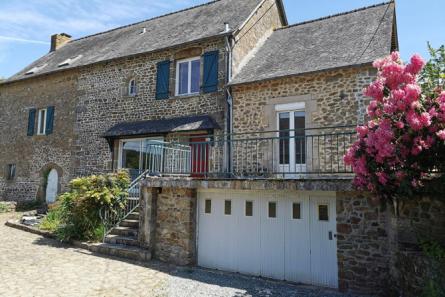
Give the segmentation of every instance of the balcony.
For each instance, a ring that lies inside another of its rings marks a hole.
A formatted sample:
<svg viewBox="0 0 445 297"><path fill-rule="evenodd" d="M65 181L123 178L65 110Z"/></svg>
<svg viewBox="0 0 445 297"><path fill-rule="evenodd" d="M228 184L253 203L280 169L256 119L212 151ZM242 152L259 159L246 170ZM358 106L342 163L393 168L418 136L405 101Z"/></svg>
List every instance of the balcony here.
<svg viewBox="0 0 445 297"><path fill-rule="evenodd" d="M347 150L356 139L356 133L353 126L339 126L313 129L270 131L253 132L224 135L201 135L195 136L185 135L168 142L160 141L151 141L144 146L144 163L145 173L153 176L172 177L182 176L197 179L295 179L326 178L352 178L352 169L344 164L343 157Z"/></svg>

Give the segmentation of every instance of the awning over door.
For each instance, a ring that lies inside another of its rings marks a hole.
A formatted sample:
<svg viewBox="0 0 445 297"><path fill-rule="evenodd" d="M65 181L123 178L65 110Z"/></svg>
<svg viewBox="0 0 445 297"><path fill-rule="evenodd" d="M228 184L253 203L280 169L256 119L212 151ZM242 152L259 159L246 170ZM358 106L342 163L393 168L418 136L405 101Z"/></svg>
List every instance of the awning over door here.
<svg viewBox="0 0 445 297"><path fill-rule="evenodd" d="M179 132L192 131L207 130L220 129L220 127L216 121L210 116L206 115L202 115L198 116L193 116L156 120L129 122L123 122L116 125L109 129L103 136L108 139L132 136L137 136L155 134L163 134L173 132Z"/></svg>

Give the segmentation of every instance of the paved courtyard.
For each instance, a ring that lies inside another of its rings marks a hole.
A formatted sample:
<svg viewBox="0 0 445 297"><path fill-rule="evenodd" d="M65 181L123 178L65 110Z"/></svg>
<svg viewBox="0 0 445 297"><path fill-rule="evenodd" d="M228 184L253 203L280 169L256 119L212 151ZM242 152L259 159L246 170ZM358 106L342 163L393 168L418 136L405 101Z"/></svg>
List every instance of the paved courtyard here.
<svg viewBox="0 0 445 297"><path fill-rule="evenodd" d="M66 296L70 297L85 296L91 297L96 296L112 297L117 296L175 296L246 297L251 296L268 297L277 296L290 297L294 296L309 297L340 297L344 295L334 291L312 287L295 285L226 273L190 268L180 268L153 261L148 264L143 264L95 255L87 251L75 248L29 233L11 228L4 225L7 219L17 216L17 214L0 214L0 296L15 297L29 296L38 297Z"/></svg>

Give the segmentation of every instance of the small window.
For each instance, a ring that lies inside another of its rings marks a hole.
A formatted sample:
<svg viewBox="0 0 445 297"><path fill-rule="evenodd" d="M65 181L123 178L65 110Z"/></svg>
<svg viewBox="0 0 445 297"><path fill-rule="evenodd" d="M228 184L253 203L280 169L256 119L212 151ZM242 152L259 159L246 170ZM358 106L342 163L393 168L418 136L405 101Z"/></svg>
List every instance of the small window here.
<svg viewBox="0 0 445 297"><path fill-rule="evenodd" d="M8 164L7 167L7 180L13 180L15 178L16 170L16 164Z"/></svg>
<svg viewBox="0 0 445 297"><path fill-rule="evenodd" d="M211 201L210 199L206 199L205 202L205 213L207 214L211 214Z"/></svg>
<svg viewBox="0 0 445 297"><path fill-rule="evenodd" d="M200 57L184 60L178 61L176 67L176 95L188 95L200 93L201 64Z"/></svg>
<svg viewBox="0 0 445 297"><path fill-rule="evenodd" d="M277 211L276 210L277 207L276 202L269 202L268 207L268 214L269 218L276 218L277 215L276 214Z"/></svg>
<svg viewBox="0 0 445 297"><path fill-rule="evenodd" d="M128 86L128 95L131 96L135 96L137 93L137 88L136 81L135 79L131 79Z"/></svg>
<svg viewBox="0 0 445 297"><path fill-rule="evenodd" d="M37 135L45 135L46 131L47 113L47 109L40 109L38 112L38 124Z"/></svg>
<svg viewBox="0 0 445 297"><path fill-rule="evenodd" d="M224 214L227 215L231 215L231 214L232 207L231 200L225 200L224 209Z"/></svg>
<svg viewBox="0 0 445 297"><path fill-rule="evenodd" d="M299 203L293 203L292 211L292 215L293 219L301 219L301 204Z"/></svg>
<svg viewBox="0 0 445 297"><path fill-rule="evenodd" d="M245 216L251 217L252 215L253 217L253 202L251 201L246 201L245 206Z"/></svg>
<svg viewBox="0 0 445 297"><path fill-rule="evenodd" d="M318 208L319 217L319 221L329 221L328 206L329 205L319 205Z"/></svg>

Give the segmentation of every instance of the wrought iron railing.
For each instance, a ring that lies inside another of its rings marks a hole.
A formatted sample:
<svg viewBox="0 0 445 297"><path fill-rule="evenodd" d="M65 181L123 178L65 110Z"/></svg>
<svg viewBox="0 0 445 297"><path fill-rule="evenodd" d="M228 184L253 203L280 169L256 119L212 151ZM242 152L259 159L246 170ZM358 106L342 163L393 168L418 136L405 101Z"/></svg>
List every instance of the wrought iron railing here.
<svg viewBox="0 0 445 297"><path fill-rule="evenodd" d="M146 171L133 180L129 187L127 191L128 195L122 198L121 204L110 208L111 207L102 208L100 211L100 215L104 229L104 239L110 232L113 228L117 226L140 206L140 182L150 171Z"/></svg>
<svg viewBox="0 0 445 297"><path fill-rule="evenodd" d="M169 143L148 144L145 150L147 157L154 164L146 167L150 174L158 174L163 176L180 175L185 175L197 178L283 178L295 179L317 175L334 175L339 176L352 173L352 169L344 163L343 157L356 138L356 133L354 127L347 126L322 128L253 132L223 135L187 136L183 139L179 138Z"/></svg>

